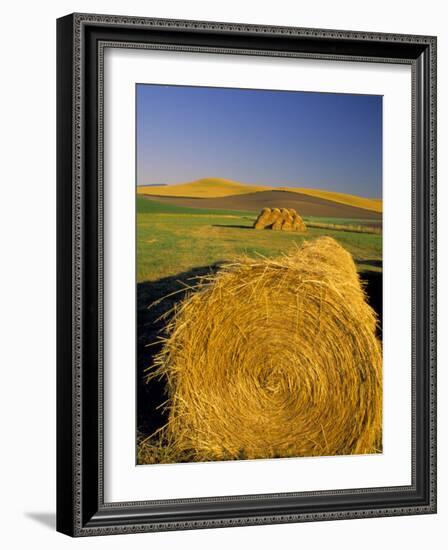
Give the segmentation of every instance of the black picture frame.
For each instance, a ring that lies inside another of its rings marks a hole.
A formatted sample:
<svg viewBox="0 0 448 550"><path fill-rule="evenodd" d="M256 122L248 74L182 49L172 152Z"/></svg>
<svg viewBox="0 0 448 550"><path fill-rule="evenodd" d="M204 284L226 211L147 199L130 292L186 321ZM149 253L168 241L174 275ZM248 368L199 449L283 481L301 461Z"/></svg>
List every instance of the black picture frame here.
<svg viewBox="0 0 448 550"><path fill-rule="evenodd" d="M436 37L282 27L85 14L72 14L57 20L57 328L57 530L70 536L82 536L187 529L436 513ZM181 50L293 57L388 63L404 63L412 66L412 185L413 245L412 270L413 310L412 329L413 409L412 482L410 486L278 494L248 495L155 502L104 502L102 473L103 369L102 359L103 287L102 86L102 53L108 43L135 48L144 45Z"/></svg>

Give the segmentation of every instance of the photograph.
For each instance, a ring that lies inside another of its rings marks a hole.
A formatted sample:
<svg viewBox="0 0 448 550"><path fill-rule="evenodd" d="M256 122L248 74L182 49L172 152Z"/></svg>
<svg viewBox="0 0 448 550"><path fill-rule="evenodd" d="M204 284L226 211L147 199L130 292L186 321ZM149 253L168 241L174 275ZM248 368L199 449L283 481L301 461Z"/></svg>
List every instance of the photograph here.
<svg viewBox="0 0 448 550"><path fill-rule="evenodd" d="M382 454L383 447L382 309L383 299L383 96L377 95L288 90L187 86L140 82L135 84L136 334L136 465Z"/></svg>

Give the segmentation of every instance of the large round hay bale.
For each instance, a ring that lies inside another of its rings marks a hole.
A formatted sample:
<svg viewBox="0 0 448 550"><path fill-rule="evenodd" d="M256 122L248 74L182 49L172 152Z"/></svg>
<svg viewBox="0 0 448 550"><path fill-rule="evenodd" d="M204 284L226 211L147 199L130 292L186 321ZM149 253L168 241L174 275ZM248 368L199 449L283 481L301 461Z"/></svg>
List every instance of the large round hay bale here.
<svg viewBox="0 0 448 550"><path fill-rule="evenodd" d="M376 315L368 305L351 255L332 239L325 237L302 245L294 253L275 259L242 259L226 266L215 275L201 281L198 288L179 304L169 324L162 352L158 355L149 377L165 376L168 390L168 423L152 440L145 442L160 453L156 461L210 460L335 455L373 453L381 451L382 415L382 363L381 346L375 335Z"/></svg>

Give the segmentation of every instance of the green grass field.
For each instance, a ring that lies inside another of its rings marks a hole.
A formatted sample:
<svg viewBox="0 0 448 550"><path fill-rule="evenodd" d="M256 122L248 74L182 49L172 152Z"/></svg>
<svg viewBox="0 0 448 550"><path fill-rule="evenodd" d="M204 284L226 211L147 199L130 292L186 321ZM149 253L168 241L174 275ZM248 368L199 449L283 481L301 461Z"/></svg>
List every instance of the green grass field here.
<svg viewBox="0 0 448 550"><path fill-rule="evenodd" d="M300 235L296 233L252 230L252 225L257 215L251 212L224 210L208 210L169 205L137 196L137 282L153 281L213 265L243 255L255 255L260 254L267 257L273 257L289 251L304 240L326 235L333 237L353 255L360 271L381 271L382 247L382 236L377 234L360 233L322 228L309 228L307 235ZM332 223L339 225L359 225L359 220L313 217L314 221L327 224Z"/></svg>

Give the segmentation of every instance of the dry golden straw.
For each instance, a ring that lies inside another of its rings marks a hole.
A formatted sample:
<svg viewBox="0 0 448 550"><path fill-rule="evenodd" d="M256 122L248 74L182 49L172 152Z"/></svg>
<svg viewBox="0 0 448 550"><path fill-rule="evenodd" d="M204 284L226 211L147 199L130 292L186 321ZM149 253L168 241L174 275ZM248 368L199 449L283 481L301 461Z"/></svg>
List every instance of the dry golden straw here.
<svg viewBox="0 0 448 550"><path fill-rule="evenodd" d="M291 254L275 259L243 259L227 265L215 275L203 279L197 288L178 305L168 326L163 348L148 376L166 377L168 396L168 422L160 431L140 444L139 462L166 462L313 456L375 453L381 451L382 415L382 361L381 346L375 335L376 315L368 305L351 255L333 239L326 237L304 243Z"/></svg>
<svg viewBox="0 0 448 550"><path fill-rule="evenodd" d="M274 221L272 213L270 208L263 208L256 221L255 220L254 228L257 229L264 229L267 225L271 225Z"/></svg>
<svg viewBox="0 0 448 550"><path fill-rule="evenodd" d="M268 208L263 208L259 215L254 223L254 229L270 229L278 231L293 231L306 232L306 227L302 218L297 213L295 209L282 208L281 210L277 208L272 209Z"/></svg>

